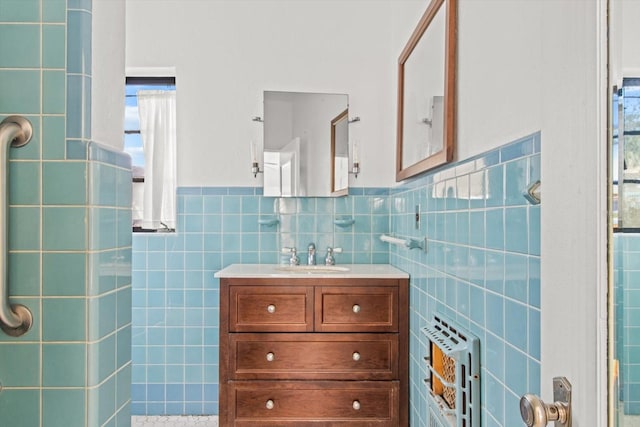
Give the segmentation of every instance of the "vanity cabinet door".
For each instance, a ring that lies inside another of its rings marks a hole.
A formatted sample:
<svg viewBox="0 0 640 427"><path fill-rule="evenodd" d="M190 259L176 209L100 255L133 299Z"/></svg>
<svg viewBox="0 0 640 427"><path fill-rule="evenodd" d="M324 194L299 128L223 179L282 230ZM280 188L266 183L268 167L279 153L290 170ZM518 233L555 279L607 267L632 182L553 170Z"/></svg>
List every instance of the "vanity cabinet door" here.
<svg viewBox="0 0 640 427"><path fill-rule="evenodd" d="M299 286L230 286L229 327L229 332L309 332L313 330L313 287Z"/></svg>
<svg viewBox="0 0 640 427"><path fill-rule="evenodd" d="M398 377L398 334L285 334L268 333L264 334L234 334L230 338L231 379L323 379L346 380L391 380Z"/></svg>
<svg viewBox="0 0 640 427"><path fill-rule="evenodd" d="M235 426L280 426L325 425L338 426L344 425L353 426L398 426L398 394L399 386L397 381L381 382L334 382L317 381L309 382L291 381L248 381L231 383L232 409L235 413Z"/></svg>
<svg viewBox="0 0 640 427"><path fill-rule="evenodd" d="M323 332L398 332L398 286L392 286L322 286L316 287L315 294L316 303L315 312L316 331Z"/></svg>

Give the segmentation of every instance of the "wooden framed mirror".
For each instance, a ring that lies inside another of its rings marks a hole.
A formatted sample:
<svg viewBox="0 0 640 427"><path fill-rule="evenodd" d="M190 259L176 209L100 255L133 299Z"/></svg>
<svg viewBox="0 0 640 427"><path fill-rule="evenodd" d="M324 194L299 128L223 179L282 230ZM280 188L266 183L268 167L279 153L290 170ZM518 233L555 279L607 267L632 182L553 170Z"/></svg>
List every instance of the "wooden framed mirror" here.
<svg viewBox="0 0 640 427"><path fill-rule="evenodd" d="M331 186L332 196L342 196L348 194L349 155L348 148L348 108L331 120Z"/></svg>
<svg viewBox="0 0 640 427"><path fill-rule="evenodd" d="M455 144L455 123L456 101L455 87L456 67L456 44L457 0L432 0L398 59L398 104L396 160L396 181L400 181L447 163L453 159Z"/></svg>

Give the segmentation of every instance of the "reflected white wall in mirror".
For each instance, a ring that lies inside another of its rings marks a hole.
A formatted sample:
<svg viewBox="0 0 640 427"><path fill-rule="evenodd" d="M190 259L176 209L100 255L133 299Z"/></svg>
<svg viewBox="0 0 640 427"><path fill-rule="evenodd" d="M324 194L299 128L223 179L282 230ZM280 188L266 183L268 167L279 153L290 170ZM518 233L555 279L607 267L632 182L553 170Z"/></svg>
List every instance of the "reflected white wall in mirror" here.
<svg viewBox="0 0 640 427"><path fill-rule="evenodd" d="M332 150L332 138L333 120L340 114L348 109L348 96L344 94L332 94L264 91L264 187L263 192L265 196L288 197L328 197L333 195L333 183L337 177L332 176L334 160ZM344 177L339 177L339 182L348 182L348 169L344 167ZM348 127L345 119L344 133L341 137L348 141Z"/></svg>
<svg viewBox="0 0 640 427"><path fill-rule="evenodd" d="M444 105L445 71L444 61L445 55L445 9L441 7L438 11L429 25L429 31L425 32L404 65L404 82L406 88L412 88L404 92L404 107L402 167L408 167L442 150L444 146L443 133L444 120L443 109Z"/></svg>

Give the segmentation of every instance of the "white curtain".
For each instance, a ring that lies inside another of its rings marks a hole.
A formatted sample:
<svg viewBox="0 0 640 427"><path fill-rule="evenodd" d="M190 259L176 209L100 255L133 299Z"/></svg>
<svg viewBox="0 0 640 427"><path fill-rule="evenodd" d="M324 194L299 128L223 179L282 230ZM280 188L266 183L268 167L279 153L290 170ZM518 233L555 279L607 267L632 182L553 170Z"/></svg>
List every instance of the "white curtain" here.
<svg viewBox="0 0 640 427"><path fill-rule="evenodd" d="M140 119L140 130L144 153L145 162L144 183L143 214L142 227L149 229L175 229L176 220L176 112L175 91L150 90L138 91L138 107Z"/></svg>

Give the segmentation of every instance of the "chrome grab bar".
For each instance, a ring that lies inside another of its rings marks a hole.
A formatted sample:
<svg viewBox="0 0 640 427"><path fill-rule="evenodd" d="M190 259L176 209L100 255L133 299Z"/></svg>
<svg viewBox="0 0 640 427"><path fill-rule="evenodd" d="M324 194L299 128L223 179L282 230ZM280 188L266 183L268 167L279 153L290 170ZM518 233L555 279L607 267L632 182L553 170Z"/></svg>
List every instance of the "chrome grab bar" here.
<svg viewBox="0 0 640 427"><path fill-rule="evenodd" d="M1 270L0 275L0 328L7 334L14 337L21 336L29 330L33 322L32 314L28 308L20 304L10 304L9 300L8 271L8 209L9 179L9 147L21 147L30 141L32 134L32 125L26 118L19 116L9 116L0 123L0 167L6 168L2 174L4 181L0 183L0 266Z"/></svg>

